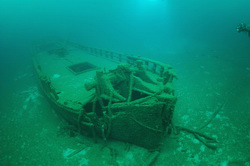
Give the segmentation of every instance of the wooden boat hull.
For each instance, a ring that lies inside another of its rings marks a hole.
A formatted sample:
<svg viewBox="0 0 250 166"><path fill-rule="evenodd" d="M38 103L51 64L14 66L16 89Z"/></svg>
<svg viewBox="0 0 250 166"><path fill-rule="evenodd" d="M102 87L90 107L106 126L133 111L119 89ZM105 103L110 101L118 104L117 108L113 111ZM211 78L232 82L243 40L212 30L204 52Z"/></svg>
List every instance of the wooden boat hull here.
<svg viewBox="0 0 250 166"><path fill-rule="evenodd" d="M172 118L176 101L172 85L172 81L175 76L172 72L171 68L159 63L137 57L124 55L78 45L74 43L67 43L67 49L72 50L77 50L76 52L70 51L71 53L61 49L61 45L57 44L51 47L42 48L38 45L33 57L33 62L38 78L40 86L47 98L55 108L56 112L70 123L77 126L81 132L86 133L94 138L100 137L106 140L110 138L138 145L150 149L158 148L171 126ZM151 70L145 72L140 65L136 67L134 63L138 64L141 60L145 64L151 62L155 68L153 73ZM105 67L98 66L88 70L94 62L94 58L99 58ZM78 64L83 64L86 66L81 66L81 71L84 67L85 72L75 73L70 71L70 67L75 67L79 71L80 69ZM120 61L122 61L123 55L127 58L125 65L120 65ZM104 51L106 56L102 57L93 57L93 53L102 56ZM113 58L109 55L119 55ZM75 56L77 53L79 57ZM103 70L110 70L107 72Z"/></svg>

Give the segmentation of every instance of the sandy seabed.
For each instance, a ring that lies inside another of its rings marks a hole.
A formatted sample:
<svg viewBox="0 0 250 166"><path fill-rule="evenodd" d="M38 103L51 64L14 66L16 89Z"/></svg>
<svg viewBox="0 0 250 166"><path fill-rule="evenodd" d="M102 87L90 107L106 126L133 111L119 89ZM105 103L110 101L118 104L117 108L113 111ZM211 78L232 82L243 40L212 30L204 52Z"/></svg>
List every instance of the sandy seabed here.
<svg viewBox="0 0 250 166"><path fill-rule="evenodd" d="M50 165L71 166L101 166L105 165L122 166L135 166L148 165L163 166L167 165L171 166L186 165L237 166L250 166L250 160L250 69L250 65L245 56L237 60L231 56L234 53L230 52L211 50L206 50L202 52L194 53L187 52L183 53L181 60L177 60L163 56L160 60L167 63L171 60L171 65L176 69L178 77L176 81L176 92L178 100L174 117L174 121L175 125L186 127L194 130L202 125L209 119L219 106L225 104L210 124L200 132L202 132L217 139L218 141L216 150L209 149L191 134L182 132L177 135L172 135L166 139L159 154L154 153L142 148L132 145L120 142L110 140L106 143L100 140L95 144L91 138L78 135L73 128L56 115L53 110L39 90L36 78L33 73L32 64L25 67L21 70L10 80L11 84L5 88L1 102L0 133L0 165L8 166L35 165L46 166ZM153 163L147 163L148 159L155 155L159 157Z"/></svg>

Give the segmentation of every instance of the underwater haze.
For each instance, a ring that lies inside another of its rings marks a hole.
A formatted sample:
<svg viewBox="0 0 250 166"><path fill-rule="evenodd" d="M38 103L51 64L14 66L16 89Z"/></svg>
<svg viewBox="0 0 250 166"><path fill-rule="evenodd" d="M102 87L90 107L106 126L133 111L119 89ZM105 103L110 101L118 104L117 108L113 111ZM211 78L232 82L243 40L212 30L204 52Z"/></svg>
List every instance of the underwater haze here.
<svg viewBox="0 0 250 166"><path fill-rule="evenodd" d="M37 40L53 38L60 38L65 41L70 41L92 47L118 52L137 55L171 65L176 72L178 79L174 80L177 99L173 120L176 126L181 126L195 130L201 126L212 117L211 122L201 131L217 139L217 148L209 148L191 134L183 132L166 138L159 154L149 165L164 166L170 165L177 166L181 165L190 166L194 165L231 166L250 166L250 36L245 32L237 32L236 27L242 23L249 25L249 35L250 33L250 0L244 0L233 1L229 0L121 0L63 0L59 1L51 0L0 0L0 72L1 76L0 89L0 165L6 166L47 165L60 165L93 166L106 165L133 166L146 165L145 161L153 153L141 147L111 140L106 144L100 141L96 143L90 138L78 135L73 136L67 125L55 112L39 89L38 82L35 76L32 61L32 44Z"/></svg>

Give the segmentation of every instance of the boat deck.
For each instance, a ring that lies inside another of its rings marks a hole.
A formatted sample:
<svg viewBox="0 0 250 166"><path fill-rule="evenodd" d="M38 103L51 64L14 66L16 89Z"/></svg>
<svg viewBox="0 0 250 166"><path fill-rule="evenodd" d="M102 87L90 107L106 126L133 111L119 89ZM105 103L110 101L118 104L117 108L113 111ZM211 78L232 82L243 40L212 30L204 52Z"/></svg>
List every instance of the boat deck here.
<svg viewBox="0 0 250 166"><path fill-rule="evenodd" d="M77 48L72 47L68 46L65 53L61 53L60 50L58 52L54 51L55 52L47 51L43 51L39 53L34 56L34 60L41 71L40 75L47 77L51 82L51 84L56 91L59 98L58 102L65 105L66 103L72 107L74 104L74 109L79 109L76 107L81 107L83 102L89 99L93 93L94 89L87 91L84 87L85 83L93 80L97 70L105 70L107 71L111 69L116 69L117 63L113 61L104 58L91 55L84 51ZM75 70L76 72L72 71Z"/></svg>

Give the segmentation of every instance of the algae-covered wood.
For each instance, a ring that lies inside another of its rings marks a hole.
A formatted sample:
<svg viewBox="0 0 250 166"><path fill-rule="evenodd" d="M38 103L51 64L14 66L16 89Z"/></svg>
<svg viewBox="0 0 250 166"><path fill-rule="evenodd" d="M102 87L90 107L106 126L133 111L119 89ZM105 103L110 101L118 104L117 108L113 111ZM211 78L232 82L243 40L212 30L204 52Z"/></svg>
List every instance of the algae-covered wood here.
<svg viewBox="0 0 250 166"><path fill-rule="evenodd" d="M63 47L58 43L44 46L38 45L33 58L35 68L42 88L48 98L56 108L58 113L71 123L79 127L79 131L87 133L94 138L98 136L106 140L111 138L145 147L151 149L157 148L170 128L176 100L172 81L176 77L171 67L158 62L136 56L131 56L89 47L82 46L74 43L69 43Z"/></svg>
<svg viewBox="0 0 250 166"><path fill-rule="evenodd" d="M84 88L84 84L94 79L96 69L105 69L107 70L116 68L117 63L104 59L102 59L92 56L81 50L69 46L63 49L67 49L67 55L62 56L56 52L50 53L50 51L44 51L40 52L33 57L36 64L39 68L39 74L45 77L50 80L51 84L55 88L58 98L58 102L65 105L69 104L72 108L76 109L80 109L81 104L73 104L76 103L81 103L91 97L92 91L88 91ZM75 64L79 64L81 62L87 62L97 67L91 70L87 70L87 71L77 75L77 74L73 73L69 68L70 66ZM57 49L56 47L52 49Z"/></svg>

